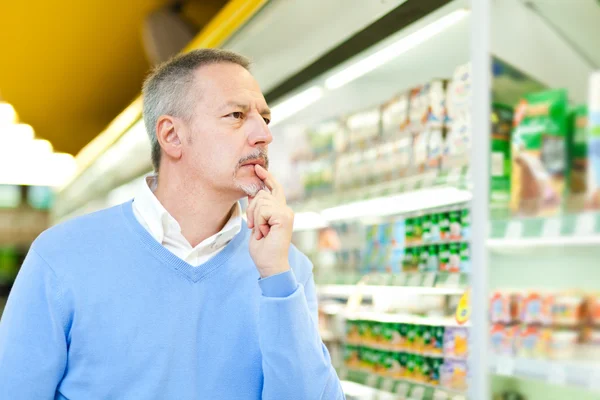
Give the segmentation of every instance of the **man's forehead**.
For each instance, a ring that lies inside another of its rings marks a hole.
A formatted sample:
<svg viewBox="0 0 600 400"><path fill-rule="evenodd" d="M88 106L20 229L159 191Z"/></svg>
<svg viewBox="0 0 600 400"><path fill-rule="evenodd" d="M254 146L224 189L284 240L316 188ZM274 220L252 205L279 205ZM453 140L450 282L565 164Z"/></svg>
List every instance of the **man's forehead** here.
<svg viewBox="0 0 600 400"><path fill-rule="evenodd" d="M230 63L218 63L201 67L195 71L195 84L201 95L205 94L213 100L220 100L224 102L232 101L259 102L263 105L267 105L257 80L246 69L239 65Z"/></svg>

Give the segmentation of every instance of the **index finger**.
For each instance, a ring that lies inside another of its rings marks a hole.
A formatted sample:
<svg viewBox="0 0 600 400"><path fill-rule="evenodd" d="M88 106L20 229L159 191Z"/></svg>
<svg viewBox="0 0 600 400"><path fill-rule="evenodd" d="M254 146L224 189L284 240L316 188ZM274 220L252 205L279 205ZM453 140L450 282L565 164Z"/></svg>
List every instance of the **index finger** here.
<svg viewBox="0 0 600 400"><path fill-rule="evenodd" d="M273 176L270 172L260 165L256 164L255 169L257 175L265 184L275 198L285 203L286 199L281 185Z"/></svg>

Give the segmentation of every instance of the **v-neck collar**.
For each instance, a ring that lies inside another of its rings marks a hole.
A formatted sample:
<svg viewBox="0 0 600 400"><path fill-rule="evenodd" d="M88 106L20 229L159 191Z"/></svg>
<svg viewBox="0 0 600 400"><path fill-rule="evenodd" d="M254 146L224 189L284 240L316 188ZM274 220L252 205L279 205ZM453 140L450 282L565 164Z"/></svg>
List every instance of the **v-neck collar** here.
<svg viewBox="0 0 600 400"><path fill-rule="evenodd" d="M195 283L200 281L210 273L224 264L241 248L249 232L246 223L242 219L242 230L226 245L224 249L208 261L198 266L194 266L181 259L169 251L152 236L137 220L133 211L133 199L121 205L122 212L130 227L141 240L147 250L167 266L175 270L190 280Z"/></svg>

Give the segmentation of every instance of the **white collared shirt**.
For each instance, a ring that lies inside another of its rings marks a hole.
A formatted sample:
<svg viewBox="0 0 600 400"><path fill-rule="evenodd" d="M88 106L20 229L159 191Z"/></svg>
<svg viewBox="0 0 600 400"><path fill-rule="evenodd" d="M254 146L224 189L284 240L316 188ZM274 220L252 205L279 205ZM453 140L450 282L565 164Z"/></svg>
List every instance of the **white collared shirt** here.
<svg viewBox="0 0 600 400"><path fill-rule="evenodd" d="M133 211L138 221L154 238L158 242L175 255L193 266L200 266L216 255L241 231L242 221L242 213L240 203L235 204L230 218L221 231L203 241L193 248L183 235L179 224L162 205L153 192L156 188L156 176L152 175L146 178L146 182L135 196L133 203Z"/></svg>

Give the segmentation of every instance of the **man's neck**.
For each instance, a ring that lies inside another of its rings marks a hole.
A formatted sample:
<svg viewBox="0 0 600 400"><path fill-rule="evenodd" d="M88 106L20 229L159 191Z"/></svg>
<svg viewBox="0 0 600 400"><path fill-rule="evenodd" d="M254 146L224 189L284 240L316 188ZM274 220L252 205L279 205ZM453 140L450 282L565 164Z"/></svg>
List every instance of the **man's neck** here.
<svg viewBox="0 0 600 400"><path fill-rule="evenodd" d="M162 205L179 224L183 235L193 248L222 229L230 218L235 202L216 193L212 193L204 188L199 190L173 177L163 177L161 171L161 177L158 181L158 185L154 193Z"/></svg>

